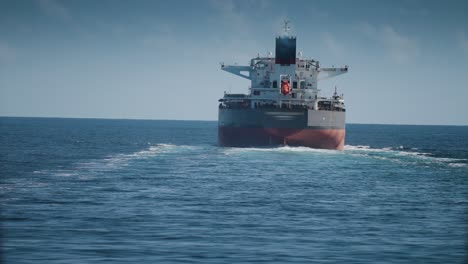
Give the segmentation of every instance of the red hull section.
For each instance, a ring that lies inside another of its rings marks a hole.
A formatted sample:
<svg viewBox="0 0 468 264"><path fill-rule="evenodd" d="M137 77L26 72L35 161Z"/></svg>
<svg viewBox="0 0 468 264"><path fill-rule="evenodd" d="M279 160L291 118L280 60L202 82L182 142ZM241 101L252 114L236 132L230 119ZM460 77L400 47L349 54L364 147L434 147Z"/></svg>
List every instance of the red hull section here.
<svg viewBox="0 0 468 264"><path fill-rule="evenodd" d="M310 129L312 128L302 129L274 128L245 128L223 127L218 127L218 141L221 146L231 146L235 147L250 146L264 146L279 145L302 146L324 149L335 149L342 150L344 146L345 134L345 129Z"/></svg>

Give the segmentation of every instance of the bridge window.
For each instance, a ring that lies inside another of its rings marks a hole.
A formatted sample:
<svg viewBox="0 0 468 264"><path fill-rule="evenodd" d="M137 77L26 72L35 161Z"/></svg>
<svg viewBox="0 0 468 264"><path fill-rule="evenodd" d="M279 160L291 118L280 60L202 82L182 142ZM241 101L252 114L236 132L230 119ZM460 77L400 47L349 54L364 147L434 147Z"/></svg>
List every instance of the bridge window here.
<svg viewBox="0 0 468 264"><path fill-rule="evenodd" d="M274 81L273 82L272 88L277 88L277 81L276 80Z"/></svg>
<svg viewBox="0 0 468 264"><path fill-rule="evenodd" d="M293 88L297 88L297 81L293 81Z"/></svg>
<svg viewBox="0 0 468 264"><path fill-rule="evenodd" d="M301 81L300 84L300 89L305 89L306 87L305 81Z"/></svg>

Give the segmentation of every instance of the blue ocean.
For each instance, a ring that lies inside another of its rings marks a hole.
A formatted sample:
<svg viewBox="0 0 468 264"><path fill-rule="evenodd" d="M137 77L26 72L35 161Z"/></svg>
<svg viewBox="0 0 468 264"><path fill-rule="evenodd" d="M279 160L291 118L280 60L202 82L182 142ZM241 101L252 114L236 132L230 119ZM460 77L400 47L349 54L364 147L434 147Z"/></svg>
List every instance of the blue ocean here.
<svg viewBox="0 0 468 264"><path fill-rule="evenodd" d="M454 126L374 125L348 124L345 149L341 151L282 146L271 148L225 148L217 146L217 122L38 118L0 118L1 262L6 263L327 263L466 263L468 240L468 127Z"/></svg>

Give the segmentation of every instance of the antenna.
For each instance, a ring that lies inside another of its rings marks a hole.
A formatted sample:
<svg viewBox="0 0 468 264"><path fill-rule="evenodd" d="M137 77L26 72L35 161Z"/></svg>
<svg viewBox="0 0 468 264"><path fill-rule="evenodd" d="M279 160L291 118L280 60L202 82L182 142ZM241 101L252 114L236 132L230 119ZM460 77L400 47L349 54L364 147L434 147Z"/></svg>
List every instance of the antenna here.
<svg viewBox="0 0 468 264"><path fill-rule="evenodd" d="M288 33L289 29L290 31L290 27L289 25L290 21L286 19L284 21L284 30L287 35Z"/></svg>

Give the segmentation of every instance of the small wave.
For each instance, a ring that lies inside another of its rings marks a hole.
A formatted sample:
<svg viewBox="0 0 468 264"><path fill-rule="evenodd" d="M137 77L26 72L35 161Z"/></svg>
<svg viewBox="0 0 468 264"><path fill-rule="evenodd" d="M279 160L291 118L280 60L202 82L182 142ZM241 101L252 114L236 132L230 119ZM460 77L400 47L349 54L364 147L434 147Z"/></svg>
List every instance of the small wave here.
<svg viewBox="0 0 468 264"><path fill-rule="evenodd" d="M35 174L51 174L58 177L65 177L78 176L82 179L90 179L89 174L93 174L97 173L118 170L127 167L130 163L143 160L149 159L161 154L179 153L180 152L196 150L196 146L166 144L155 144L143 150L128 154L115 154L99 159L84 161L76 163L73 169L67 170L52 170L34 171ZM84 175L89 175L85 177Z"/></svg>
<svg viewBox="0 0 468 264"><path fill-rule="evenodd" d="M61 177L69 177L74 175L73 173L69 172L55 172L55 175Z"/></svg>
<svg viewBox="0 0 468 264"><path fill-rule="evenodd" d="M464 163L449 163L448 165L451 167L456 167L458 168L463 167L468 167L468 164Z"/></svg>
<svg viewBox="0 0 468 264"><path fill-rule="evenodd" d="M364 145L355 145L357 146L349 145L345 145L344 149L347 150L366 150L370 149L370 146Z"/></svg>
<svg viewBox="0 0 468 264"><path fill-rule="evenodd" d="M179 146L171 144L158 144L151 146L147 149L132 153L133 154L119 154L116 156L122 156L131 158L138 157L149 157L153 156L158 153L166 153L171 151L175 149ZM185 146L180 146L181 147L187 147Z"/></svg>
<svg viewBox="0 0 468 264"><path fill-rule="evenodd" d="M431 163L447 165L453 167L466 167L466 163L467 159L452 158L442 157L436 157L431 153L423 152L419 152L414 148L409 148L402 146L397 147L371 148L370 146L356 145L358 146L346 145L343 152L356 156L363 156L375 158L380 159L384 159L403 162L416 162L428 164L432 164Z"/></svg>
<svg viewBox="0 0 468 264"><path fill-rule="evenodd" d="M156 144L146 149L132 153L128 154L117 154L109 156L103 159L87 162L80 163L79 167L83 168L83 167L92 169L109 170L113 170L122 168L128 166L129 163L133 161L149 159L161 154L177 153L187 151L193 150L197 147L193 146L184 145L162 144Z"/></svg>

